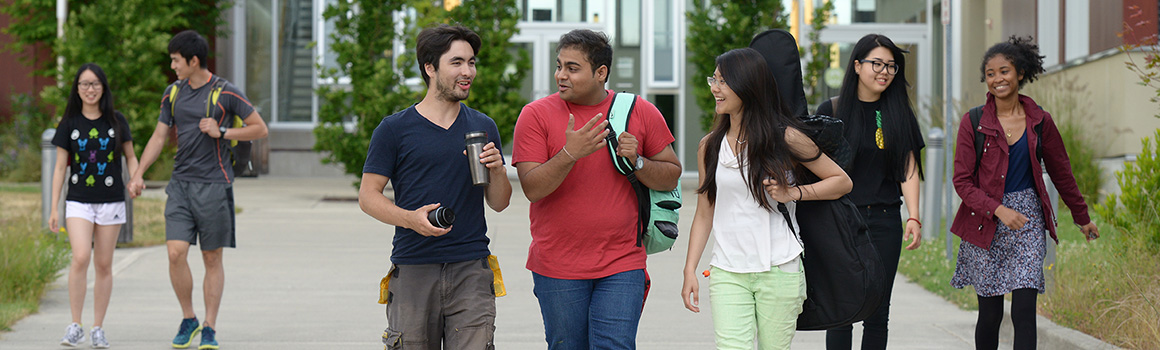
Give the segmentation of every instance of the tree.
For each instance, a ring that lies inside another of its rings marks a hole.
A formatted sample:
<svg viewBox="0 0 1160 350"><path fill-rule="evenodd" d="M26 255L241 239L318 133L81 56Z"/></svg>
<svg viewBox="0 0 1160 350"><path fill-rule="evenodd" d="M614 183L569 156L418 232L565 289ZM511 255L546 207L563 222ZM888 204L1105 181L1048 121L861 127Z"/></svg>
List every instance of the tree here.
<svg viewBox="0 0 1160 350"><path fill-rule="evenodd" d="M808 103L816 105L821 103L822 95L819 87L823 83L825 70L829 63L829 45L820 42L820 35L835 8L831 1L826 1L823 5L814 9L813 17L810 22L811 30L808 36L810 43L808 48L801 48L801 55L809 60L805 66L804 83Z"/></svg>
<svg viewBox="0 0 1160 350"><path fill-rule="evenodd" d="M788 29L787 19L781 0L752 0L740 1L718 0L698 0L686 14L688 25L687 48L690 54L687 62L693 66L693 72L689 79L689 85L693 87L693 96L702 111L701 124L703 130L710 130L714 119L714 101L710 98L711 92L704 79L712 74L716 67L715 58L728 50L747 47L755 35L769 29Z"/></svg>
<svg viewBox="0 0 1160 350"><path fill-rule="evenodd" d="M7 15L10 22L8 27L0 29L0 33L12 36L14 40L2 49L14 53L26 52L38 44L48 44L55 40L56 36L55 0L9 0L6 5L0 6L0 13ZM53 68L46 66L34 66L38 73L45 74L44 70ZM27 64L31 64L33 57L31 55L20 58Z"/></svg>
<svg viewBox="0 0 1160 350"><path fill-rule="evenodd" d="M509 39L518 32L516 26L520 18L515 0L494 0L492 1L467 1L448 14L449 18L476 31L481 37L483 45L477 58L478 73L475 82L484 89L474 89L466 103L473 108L479 110L495 120L503 141L511 142L515 122L523 106L529 102L520 93L522 82L532 67L528 52L511 44Z"/></svg>
<svg viewBox="0 0 1160 350"><path fill-rule="evenodd" d="M347 173L360 175L372 132L384 117L413 103L418 95L404 83L406 77L398 73L392 58L393 42L401 35L396 31L394 13L404 8L405 0L341 0L327 6L323 14L324 19L334 23L334 30L330 36L332 44L329 49L335 53L337 68L320 67L320 76L325 80L337 81L350 78L350 87L322 84L316 92L321 100L318 113L319 124L315 128L315 150L325 152L323 162L341 164ZM412 61L398 59L398 71L411 73ZM344 126L344 122L351 122L355 125L349 133Z"/></svg>
<svg viewBox="0 0 1160 350"><path fill-rule="evenodd" d="M61 76L70 81L76 68L87 62L97 63L104 69L115 97L116 108L124 114L130 125L138 155L143 150L157 123L160 101L166 86L170 83L169 70L168 41L176 31L193 29L204 35L215 33L218 25L222 24L220 8L230 8L230 1L222 1L206 3L190 1L120 0L116 1L93 1L72 6L66 26L64 40L55 41L54 52L65 60ZM70 86L54 86L46 87L41 94L42 98L62 112L66 104ZM149 178L164 178L170 170L166 167L152 167ZM170 146L160 159L171 159L174 146Z"/></svg>
<svg viewBox="0 0 1160 350"><path fill-rule="evenodd" d="M335 29L331 37L331 50L336 53L337 68L321 68L322 79L333 81L349 78L350 86L324 85L317 90L323 100L319 112L320 123L314 131L316 137L315 150L325 153L323 162L341 164L346 172L360 177L372 133L382 119L419 101L426 91L413 89L404 82L418 76L414 51L416 34L423 28L440 23L462 25L480 34L483 44L477 57L478 71L470 97L465 103L496 120L502 139L510 140L516 118L526 102L519 93L520 84L531 65L526 50L516 48L509 40L517 31L519 16L514 0L482 1L466 1L451 11L422 0L367 1L361 0L343 0L328 6L323 15L325 19L334 21ZM416 15L403 18L402 32L396 27L395 14L406 8ZM405 42L406 52L397 53L393 51L395 41ZM344 122L354 124L349 132L344 126Z"/></svg>
<svg viewBox="0 0 1160 350"><path fill-rule="evenodd" d="M64 27L64 40L57 39L55 32L55 0L17 0L3 7L3 12L12 16L16 21L4 32L18 37L12 49L22 49L37 43L51 44L53 55L63 57L64 63L59 73L56 67L41 67L37 74L48 76L59 75L65 79L65 86L49 86L40 92L40 97L44 103L55 106L58 112L64 110L75 71L82 64L90 62L100 65L106 74L115 97L115 107L124 114L130 125L138 154L143 149L156 124L160 99L169 81L168 41L175 32L191 28L203 34L217 33L216 28L223 22L220 9L232 7L231 1L135 0L95 0L70 2L69 15ZM156 166L150 172L150 178L165 177L169 169ZM172 159L172 147L159 159ZM31 16L22 16L27 11Z"/></svg>

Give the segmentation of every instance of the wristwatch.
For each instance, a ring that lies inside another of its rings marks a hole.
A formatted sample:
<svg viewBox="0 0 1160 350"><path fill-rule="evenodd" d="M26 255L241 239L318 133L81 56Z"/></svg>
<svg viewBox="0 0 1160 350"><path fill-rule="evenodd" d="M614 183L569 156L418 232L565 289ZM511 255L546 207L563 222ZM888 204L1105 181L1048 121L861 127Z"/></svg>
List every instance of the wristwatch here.
<svg viewBox="0 0 1160 350"><path fill-rule="evenodd" d="M224 136L228 128L224 125L220 125L219 128L220 134L219 138L224 140Z"/></svg>
<svg viewBox="0 0 1160 350"><path fill-rule="evenodd" d="M644 158L645 157L637 155L639 156L636 159L636 163L635 163L637 171L638 170L642 168L643 168L644 164Z"/></svg>

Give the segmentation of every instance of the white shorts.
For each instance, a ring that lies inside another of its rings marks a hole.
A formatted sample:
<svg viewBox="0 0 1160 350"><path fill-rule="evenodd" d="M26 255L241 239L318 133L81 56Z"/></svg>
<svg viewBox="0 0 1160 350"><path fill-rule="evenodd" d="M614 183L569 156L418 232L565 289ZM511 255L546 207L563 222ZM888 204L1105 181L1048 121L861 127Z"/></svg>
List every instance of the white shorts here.
<svg viewBox="0 0 1160 350"><path fill-rule="evenodd" d="M66 218L79 218L84 219L99 225L117 225L126 223L126 209L124 201L107 203L85 203L73 201L66 201Z"/></svg>

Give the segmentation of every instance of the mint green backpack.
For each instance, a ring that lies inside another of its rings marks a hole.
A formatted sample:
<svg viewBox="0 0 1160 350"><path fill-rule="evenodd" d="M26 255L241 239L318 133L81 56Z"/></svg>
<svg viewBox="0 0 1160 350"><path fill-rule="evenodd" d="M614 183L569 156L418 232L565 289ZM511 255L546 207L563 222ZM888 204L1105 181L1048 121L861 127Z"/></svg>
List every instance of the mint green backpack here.
<svg viewBox="0 0 1160 350"><path fill-rule="evenodd" d="M628 158L618 156L615 151L618 145L617 136L626 130L636 98L636 94L626 93L616 93L607 116L609 132L607 139L610 156L616 170L627 178L632 185L639 202L637 232L638 230L637 245L643 246L648 255L672 249L678 235L678 211L682 204L680 182L673 191L657 191L648 188L638 181L634 173L636 167Z"/></svg>

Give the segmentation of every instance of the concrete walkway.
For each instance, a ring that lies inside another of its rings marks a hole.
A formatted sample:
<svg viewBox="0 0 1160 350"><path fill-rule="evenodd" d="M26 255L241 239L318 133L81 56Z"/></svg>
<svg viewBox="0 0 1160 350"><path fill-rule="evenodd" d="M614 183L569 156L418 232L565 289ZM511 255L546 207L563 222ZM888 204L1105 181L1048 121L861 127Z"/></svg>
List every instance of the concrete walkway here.
<svg viewBox="0 0 1160 350"><path fill-rule="evenodd" d="M268 178L238 180L235 189L236 203L244 210L237 218L238 248L225 251L226 286L217 328L222 349L381 349L380 335L386 324L383 305L377 304L379 280L388 270L393 229L365 215L358 207L351 178ZM165 247L157 247L116 250L113 298L104 326L113 349L166 349L182 316L169 282ZM515 182L512 205L502 213L488 212L493 253L499 256L509 295L497 299L496 349L542 349L546 347L539 307L532 293L531 273L524 268L529 243L528 202ZM639 349L714 349L713 327L706 281L701 283L702 313L695 314L684 309L679 294L688 236L682 235L674 251L649 256L649 270L653 283L638 333ZM975 312L963 311L899 276L893 293L890 349L972 349ZM54 349L69 320L66 276L61 276L43 298L40 311L16 324L11 332L0 334L0 349ZM194 301L199 318L203 316L200 254L192 248L189 261L195 277ZM798 332L792 349L824 349L824 332ZM689 205L682 209L682 232L688 232L696 201L685 200ZM83 319L87 330L92 320L92 273ZM163 190L147 190L146 196L164 196ZM711 249L707 249L701 265L707 266ZM860 326L855 326L855 339L860 339ZM695 198L688 189L684 198Z"/></svg>

